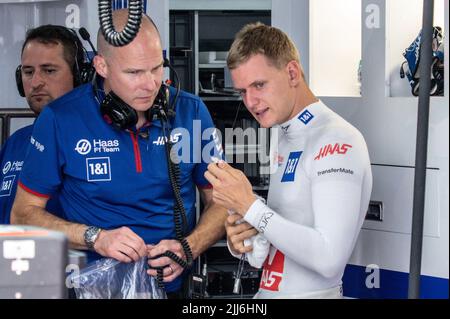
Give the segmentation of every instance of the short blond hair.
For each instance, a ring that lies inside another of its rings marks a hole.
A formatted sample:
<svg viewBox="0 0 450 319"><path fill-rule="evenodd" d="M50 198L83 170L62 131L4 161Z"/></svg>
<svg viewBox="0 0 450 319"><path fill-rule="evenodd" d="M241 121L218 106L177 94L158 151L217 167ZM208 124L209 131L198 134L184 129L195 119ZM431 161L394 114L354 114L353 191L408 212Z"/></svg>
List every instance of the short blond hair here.
<svg viewBox="0 0 450 319"><path fill-rule="evenodd" d="M254 55L259 54L266 56L271 64L278 68L282 68L291 61L296 60L300 65L300 58L298 50L291 39L282 31L280 29L257 22L258 23L247 24L236 34L235 39L229 51L227 59L227 65L230 70L237 68L241 64L245 62Z"/></svg>

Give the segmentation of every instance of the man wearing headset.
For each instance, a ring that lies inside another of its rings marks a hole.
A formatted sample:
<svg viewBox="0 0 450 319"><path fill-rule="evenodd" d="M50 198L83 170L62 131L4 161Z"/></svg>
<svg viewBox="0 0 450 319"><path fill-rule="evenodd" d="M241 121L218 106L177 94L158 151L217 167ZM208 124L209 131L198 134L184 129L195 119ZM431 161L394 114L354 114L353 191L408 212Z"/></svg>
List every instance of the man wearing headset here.
<svg viewBox="0 0 450 319"><path fill-rule="evenodd" d="M144 16L138 34L131 43L121 47L108 45L100 31L98 37L98 55L94 60L96 70L101 79L91 84L83 85L61 99L50 104L39 117L32 135L32 144L21 175L11 222L34 224L65 232L73 248L88 250L88 259L93 260L102 256L111 257L123 262L136 261L145 256L149 256L149 267L163 267L162 274L167 294L175 297L181 289L183 268L171 258L159 256L168 251L183 259L187 258L179 241L175 240L174 219L174 194L169 180L162 123L150 114L162 83L164 61L159 33L149 17ZM211 156L221 156L221 150L210 115L199 98L181 91L175 106L175 117L165 124L173 129L169 140L175 142L200 146L189 162L182 161L179 165L180 192L184 202L190 232L186 239L194 259L224 235L225 210L212 202L210 185L203 176L210 158L198 157L209 145ZM47 213L44 208L47 201L57 190L67 220L63 220ZM205 209L195 229L195 189L196 185L205 204ZM119 31L126 25L128 10L113 11L114 28ZM134 117L132 125L118 129L111 124L119 125L114 119L118 113L120 118ZM148 273L153 276L157 274L156 269L149 269ZM170 89L170 100L174 98L175 90ZM202 134L194 135L196 127Z"/></svg>
<svg viewBox="0 0 450 319"><path fill-rule="evenodd" d="M80 58L78 45L74 40L75 35L63 26L53 25L44 25L28 31L21 51L21 64L16 71L16 78L19 94L25 97L31 110L38 116L47 104L73 89L77 82L75 75ZM0 153L0 162L1 166L0 177L1 186L0 193L0 224L10 224L10 214L16 192L17 183L29 143L34 124L17 130L4 144ZM57 214L61 213L56 201L52 200L47 203L47 210Z"/></svg>
<svg viewBox="0 0 450 319"><path fill-rule="evenodd" d="M234 212L227 220L226 229L230 250L235 255L249 253L249 260L265 259L262 276L257 298L338 298L342 296L341 281L346 264L351 254L366 214L372 187L372 177L367 146L361 133L315 97L307 85L301 68L298 50L288 36L279 29L261 24L246 25L237 35L228 55L227 63L236 89L240 91L245 105L262 127L273 127L278 133L278 140L272 140L271 153L273 157L267 205L254 196L251 185L242 172L232 168L226 163L210 164L206 176L213 186L213 200ZM261 235L268 245L258 244ZM254 242L254 249L244 241Z"/></svg>

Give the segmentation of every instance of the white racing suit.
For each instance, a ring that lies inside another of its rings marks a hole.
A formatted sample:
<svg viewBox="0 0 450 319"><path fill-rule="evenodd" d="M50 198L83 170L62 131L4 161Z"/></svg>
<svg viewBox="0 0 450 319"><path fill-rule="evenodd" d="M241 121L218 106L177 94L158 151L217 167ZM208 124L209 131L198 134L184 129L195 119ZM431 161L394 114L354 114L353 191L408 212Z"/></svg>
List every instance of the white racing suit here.
<svg viewBox="0 0 450 319"><path fill-rule="evenodd" d="M359 131L319 101L308 106L292 119L278 127L278 150L272 147L271 154L274 160L271 164L277 170L271 174L267 205L258 199L252 205L243 218L260 232L249 240L254 243L261 236L268 240L265 245L260 239L252 252L247 255L249 262L261 260L261 254L268 254L265 259L260 288L255 298L342 298L342 276L355 244L368 207L372 186L372 178L369 155L365 141Z"/></svg>

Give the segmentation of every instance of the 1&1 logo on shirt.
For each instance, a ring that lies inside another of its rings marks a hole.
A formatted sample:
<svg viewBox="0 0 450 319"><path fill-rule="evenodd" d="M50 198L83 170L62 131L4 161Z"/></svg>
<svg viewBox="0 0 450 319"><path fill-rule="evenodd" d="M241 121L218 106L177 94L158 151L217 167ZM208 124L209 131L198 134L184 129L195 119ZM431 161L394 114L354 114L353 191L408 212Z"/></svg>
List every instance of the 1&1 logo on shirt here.
<svg viewBox="0 0 450 319"><path fill-rule="evenodd" d="M3 180L0 185L0 197L6 196L10 196L11 194L12 187L14 183L15 177L15 175L4 176Z"/></svg>
<svg viewBox="0 0 450 319"><path fill-rule="evenodd" d="M314 118L313 114L311 114L308 110L304 110L306 111L302 112L298 118L301 121L306 125Z"/></svg>
<svg viewBox="0 0 450 319"><path fill-rule="evenodd" d="M300 158L302 154L302 150L297 152L291 152L289 156L281 182L290 182L295 180L295 174L298 163Z"/></svg>
<svg viewBox="0 0 450 319"><path fill-rule="evenodd" d="M86 161L87 175L87 179L89 182L94 181L111 181L111 177L110 158L108 157L98 157L96 158L87 158Z"/></svg>

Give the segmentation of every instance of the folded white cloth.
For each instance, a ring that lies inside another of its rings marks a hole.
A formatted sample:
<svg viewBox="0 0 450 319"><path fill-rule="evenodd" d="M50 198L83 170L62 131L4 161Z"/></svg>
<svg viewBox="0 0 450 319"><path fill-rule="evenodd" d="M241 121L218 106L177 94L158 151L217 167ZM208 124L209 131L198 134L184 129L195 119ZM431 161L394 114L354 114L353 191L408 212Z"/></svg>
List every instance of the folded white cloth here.
<svg viewBox="0 0 450 319"><path fill-rule="evenodd" d="M244 240L244 246L253 246L253 250L245 254L246 255L246 259L251 266L257 268L261 268L269 253L270 246L270 242L260 233L259 233L249 238ZM237 258L241 258L241 254L234 254L230 248L228 241L227 242L228 248L230 252L233 256ZM263 198L255 194L260 201L266 202ZM235 213L233 210L227 210L230 215ZM242 219L237 222L239 224L245 221Z"/></svg>
<svg viewBox="0 0 450 319"><path fill-rule="evenodd" d="M259 233L254 236L244 241L244 246L252 245L254 249L250 252L246 253L246 259L250 265L256 268L261 268L269 253L270 245L269 241L260 233Z"/></svg>

